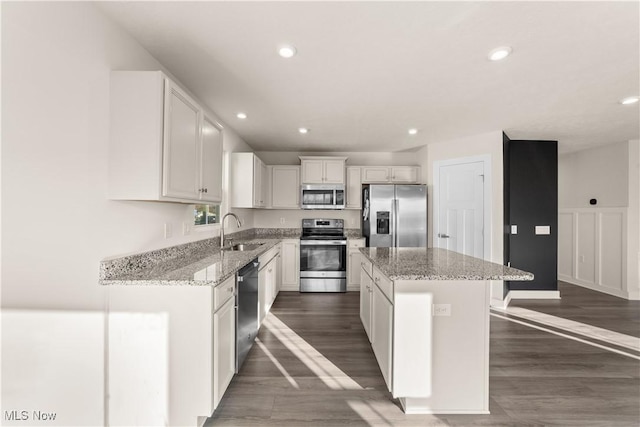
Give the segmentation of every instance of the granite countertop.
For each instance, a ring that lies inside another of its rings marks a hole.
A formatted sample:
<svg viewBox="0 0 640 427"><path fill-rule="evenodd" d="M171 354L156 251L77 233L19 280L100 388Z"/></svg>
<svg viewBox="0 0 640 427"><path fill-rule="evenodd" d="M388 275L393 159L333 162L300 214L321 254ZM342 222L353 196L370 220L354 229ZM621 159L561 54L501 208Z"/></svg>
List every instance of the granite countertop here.
<svg viewBox="0 0 640 427"><path fill-rule="evenodd" d="M513 268L439 248L360 248L361 253L378 267L383 274L392 280L500 280L523 281L533 280L534 274Z"/></svg>
<svg viewBox="0 0 640 427"><path fill-rule="evenodd" d="M252 251L221 251L217 239L212 238L148 252L103 260L101 263L99 284L104 285L148 285L201 286L215 286L225 281L250 262L278 244L283 239L298 238L300 233L299 229L270 231L258 229L251 232L241 232L229 235L233 240L233 244L243 243L248 244L262 244Z"/></svg>

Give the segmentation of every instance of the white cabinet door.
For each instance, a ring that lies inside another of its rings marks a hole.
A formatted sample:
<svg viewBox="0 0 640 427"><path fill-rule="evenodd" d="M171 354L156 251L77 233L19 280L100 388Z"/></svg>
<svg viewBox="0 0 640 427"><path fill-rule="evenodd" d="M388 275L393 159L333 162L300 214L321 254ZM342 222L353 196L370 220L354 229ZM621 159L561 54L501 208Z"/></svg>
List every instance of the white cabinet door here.
<svg viewBox="0 0 640 427"><path fill-rule="evenodd" d="M266 297L266 313L269 312L272 305L274 299L275 287L276 272L277 258L274 256L267 266L267 276Z"/></svg>
<svg viewBox="0 0 640 427"><path fill-rule="evenodd" d="M372 309L371 314L371 331L372 339L371 339L373 350L386 383L389 390L391 392L392 366L392 338L393 316L393 306L377 286L373 284L372 300L371 305Z"/></svg>
<svg viewBox="0 0 640 427"><path fill-rule="evenodd" d="M213 316L213 362L214 366L213 379L214 383L213 402L214 409L217 407L222 397L233 377L235 370L235 321L234 298L230 298Z"/></svg>
<svg viewBox="0 0 640 427"><path fill-rule="evenodd" d="M231 153L230 158L230 196L231 206L237 208L261 208L266 206L267 196L269 189L269 182L268 167L254 153Z"/></svg>
<svg viewBox="0 0 640 427"><path fill-rule="evenodd" d="M362 255L359 249L365 246L365 239L359 238L361 239L348 239L348 253L349 257L347 265L347 286L349 291L358 291L360 287L360 283Z"/></svg>
<svg viewBox="0 0 640 427"><path fill-rule="evenodd" d="M361 167L347 167L346 180L346 208L359 209L361 208L361 194L362 188L361 171Z"/></svg>
<svg viewBox="0 0 640 427"><path fill-rule="evenodd" d="M260 160L260 181L259 185L260 191L260 207L266 207L268 202L267 203L269 192L270 187L269 185L270 177L268 173L268 167Z"/></svg>
<svg viewBox="0 0 640 427"><path fill-rule="evenodd" d="M272 199L271 207L281 209L300 209L300 167L296 166L272 166Z"/></svg>
<svg viewBox="0 0 640 427"><path fill-rule="evenodd" d="M206 117L204 117L202 129L201 166L201 184L199 190L200 199L204 201L213 202L220 202L222 198L222 133L219 127L213 121Z"/></svg>
<svg viewBox="0 0 640 427"><path fill-rule="evenodd" d="M269 280L266 266L259 270L258 275L258 324L261 325L266 315L267 311L267 307L268 291L267 293L268 280Z"/></svg>
<svg viewBox="0 0 640 427"><path fill-rule="evenodd" d="M253 163L254 161L253 170L253 207L261 207L263 204L262 195L263 197L262 184L262 173L263 169L261 160L257 156L253 156Z"/></svg>
<svg viewBox="0 0 640 427"><path fill-rule="evenodd" d="M278 254L277 253L276 264L276 270L275 277L274 292L273 299L275 300L279 292L281 287L282 273L282 262L281 249L281 245L279 245Z"/></svg>
<svg viewBox="0 0 640 427"><path fill-rule="evenodd" d="M366 166L362 168L362 183L385 183L390 182L390 168L382 166Z"/></svg>
<svg viewBox="0 0 640 427"><path fill-rule="evenodd" d="M299 275L300 277L299 268L300 257L299 250L299 239L287 239L282 241L282 247L281 251L282 257L282 290L291 291L299 291Z"/></svg>
<svg viewBox="0 0 640 427"><path fill-rule="evenodd" d="M344 184L345 180L345 160L324 160L324 183L331 184Z"/></svg>
<svg viewBox="0 0 640 427"><path fill-rule="evenodd" d="M361 269L360 298L360 317L369 341L373 343L373 338L371 332L371 315L372 311L371 307L372 299L372 292L373 282L371 278L364 269Z"/></svg>
<svg viewBox="0 0 640 427"><path fill-rule="evenodd" d="M392 182L397 183L415 183L419 182L418 176L420 168L415 166L397 166L391 168L391 176Z"/></svg>
<svg viewBox="0 0 640 427"><path fill-rule="evenodd" d="M163 149L163 196L190 199L198 199L199 195L198 191L200 159L199 147L200 133L200 108L191 98L174 84L167 80L165 95L165 131Z"/></svg>
<svg viewBox="0 0 640 427"><path fill-rule="evenodd" d="M349 248L348 273L348 282L347 286L350 288L359 288L360 282L360 274L361 266L360 268L361 256L360 251L357 249L353 250Z"/></svg>
<svg viewBox="0 0 640 427"><path fill-rule="evenodd" d="M304 160L301 162L302 174L302 182L306 184L320 184L324 183L324 160Z"/></svg>

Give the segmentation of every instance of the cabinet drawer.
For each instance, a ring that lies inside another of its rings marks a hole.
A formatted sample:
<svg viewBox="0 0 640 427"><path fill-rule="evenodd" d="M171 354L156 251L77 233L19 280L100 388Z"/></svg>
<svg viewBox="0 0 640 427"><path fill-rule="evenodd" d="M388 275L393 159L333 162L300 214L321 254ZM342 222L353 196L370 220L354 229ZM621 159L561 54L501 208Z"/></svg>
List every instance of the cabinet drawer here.
<svg viewBox="0 0 640 427"><path fill-rule="evenodd" d="M279 245L276 245L263 254L259 256L258 260L260 264L259 268L261 269L265 267L269 262L272 259L278 254L279 250Z"/></svg>
<svg viewBox="0 0 640 427"><path fill-rule="evenodd" d="M361 256L361 267L368 275L372 277L373 275L372 266L372 262L367 259L363 256L362 258Z"/></svg>
<svg viewBox="0 0 640 427"><path fill-rule="evenodd" d="M214 288L213 297L213 310L214 312L224 305L224 303L234 296L235 284L235 275L226 280L221 284Z"/></svg>
<svg viewBox="0 0 640 427"><path fill-rule="evenodd" d="M349 239L348 242L348 247L351 248L361 248L365 247L365 240L363 239Z"/></svg>
<svg viewBox="0 0 640 427"><path fill-rule="evenodd" d="M393 282L385 276L375 267L373 267L373 278L375 285L377 285L386 297L393 303Z"/></svg>

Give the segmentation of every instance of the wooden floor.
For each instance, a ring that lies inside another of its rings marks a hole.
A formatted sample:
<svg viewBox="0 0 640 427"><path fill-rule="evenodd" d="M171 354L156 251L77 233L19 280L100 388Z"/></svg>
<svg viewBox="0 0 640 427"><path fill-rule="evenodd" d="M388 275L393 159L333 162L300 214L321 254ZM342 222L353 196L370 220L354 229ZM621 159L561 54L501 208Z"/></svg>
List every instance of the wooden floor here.
<svg viewBox="0 0 640 427"><path fill-rule="evenodd" d="M359 294L305 294L281 292L260 331L258 338L239 374L233 380L214 416L207 420L206 426L478 426L638 426L640 422L640 364L639 360L497 317L491 316L490 415L405 415L387 390L359 319ZM603 295L603 306L597 305L598 295L583 295L581 288L563 284L561 291L566 293L563 303L571 307L571 298L577 298L571 311L575 311L581 297L592 302L578 318L587 321L589 312L599 313L607 306L606 326L627 331L629 316L634 319L640 309L640 304ZM537 302L527 308L540 310L547 305ZM555 307L555 316L563 313ZM611 309L617 305L625 309Z"/></svg>

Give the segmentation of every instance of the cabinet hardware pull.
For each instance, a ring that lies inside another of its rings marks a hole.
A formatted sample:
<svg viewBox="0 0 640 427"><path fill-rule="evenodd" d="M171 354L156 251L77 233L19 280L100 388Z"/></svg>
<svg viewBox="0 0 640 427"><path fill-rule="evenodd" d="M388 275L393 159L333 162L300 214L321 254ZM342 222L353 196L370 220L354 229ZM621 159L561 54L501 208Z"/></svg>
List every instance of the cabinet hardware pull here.
<svg viewBox="0 0 640 427"><path fill-rule="evenodd" d="M207 193L208 191L208 189L206 188L204 188L204 192Z"/></svg>
<svg viewBox="0 0 640 427"><path fill-rule="evenodd" d="M233 292L233 287L230 287L227 289L229 292Z"/></svg>

